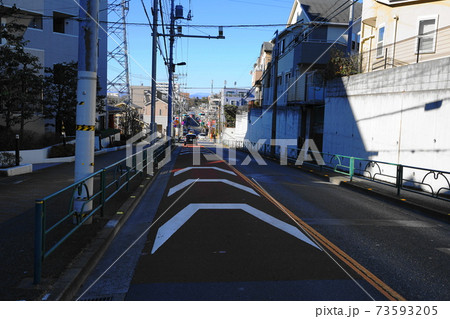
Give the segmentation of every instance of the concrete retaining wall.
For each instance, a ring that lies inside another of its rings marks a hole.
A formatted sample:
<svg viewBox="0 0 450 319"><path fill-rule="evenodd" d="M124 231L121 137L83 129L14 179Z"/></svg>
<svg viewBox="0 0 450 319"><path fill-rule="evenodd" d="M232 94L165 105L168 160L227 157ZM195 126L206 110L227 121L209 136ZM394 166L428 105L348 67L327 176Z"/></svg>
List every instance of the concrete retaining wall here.
<svg viewBox="0 0 450 319"><path fill-rule="evenodd" d="M380 71L356 75L335 80L328 84L325 110L324 133L324 152L360 157L374 160L446 171L450 171L450 58L437 60ZM424 173L404 176L418 181Z"/></svg>
<svg viewBox="0 0 450 319"><path fill-rule="evenodd" d="M47 163L51 163L70 162L74 160L74 157L54 158L48 158L48 154L51 147L45 147L47 148L32 150L21 150L20 153L21 160L21 164L28 164ZM110 139L111 138L107 137L102 139L102 147L104 148L110 146ZM95 149L99 151L99 140L96 136L95 145ZM114 140L120 141L120 133L114 134ZM15 154L14 150L7 153ZM68 142L69 143L75 143L75 140Z"/></svg>

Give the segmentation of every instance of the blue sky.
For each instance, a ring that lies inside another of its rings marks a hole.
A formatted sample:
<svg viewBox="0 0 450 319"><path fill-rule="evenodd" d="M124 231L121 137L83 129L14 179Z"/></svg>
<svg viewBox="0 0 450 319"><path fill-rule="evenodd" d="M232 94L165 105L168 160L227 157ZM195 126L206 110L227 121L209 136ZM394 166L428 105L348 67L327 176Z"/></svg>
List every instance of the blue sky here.
<svg viewBox="0 0 450 319"><path fill-rule="evenodd" d="M250 72L259 54L261 44L265 41L270 41L276 29L283 30L282 26L265 27L224 28L225 40L184 38L175 40L175 63L186 62L187 66L177 67L177 73L181 73L178 82L185 87L184 91L191 93L207 93L211 91L211 81L214 81L215 92L222 87L227 80L227 87L234 87L234 81L237 87L251 87L251 77ZM191 21L182 20L181 23L191 25L183 28L183 34L217 36L218 28L196 27L200 25L231 25L286 24L294 0L175 0L176 5L181 4L184 8L184 16L186 17L190 7L193 17ZM150 85L151 65L151 31L149 26L139 25L128 25L128 39L130 62L131 81L133 85ZM131 0L127 23L147 22L142 5L141 0ZM158 55L158 68L157 81L167 81L167 72L164 66L162 57ZM152 0L143 0L151 19ZM163 13L168 14L170 0L162 0L163 6ZM112 64L108 71L112 74L118 71L116 67ZM164 48L162 37L159 41Z"/></svg>

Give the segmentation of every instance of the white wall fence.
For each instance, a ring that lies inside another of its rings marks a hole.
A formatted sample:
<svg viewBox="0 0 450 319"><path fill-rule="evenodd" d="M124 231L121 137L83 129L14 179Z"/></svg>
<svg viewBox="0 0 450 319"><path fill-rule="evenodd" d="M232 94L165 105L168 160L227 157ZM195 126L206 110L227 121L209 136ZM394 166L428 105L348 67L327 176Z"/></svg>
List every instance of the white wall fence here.
<svg viewBox="0 0 450 319"><path fill-rule="evenodd" d="M33 150L21 150L20 153L21 160L21 164L30 164L47 163L51 163L70 162L74 161L74 156L55 158L48 158L49 152L52 146L44 148ZM110 137L103 138L101 143L103 148L110 146L110 143L114 141L120 141L120 133L115 134ZM95 139L95 149L100 151L99 140L98 135ZM75 143L75 139L71 141L66 143ZM14 150L7 153L15 154Z"/></svg>
<svg viewBox="0 0 450 319"><path fill-rule="evenodd" d="M323 150L328 153L339 154L416 167L429 168L429 171L405 170L404 178L419 184L424 178L436 189L448 186L448 181L439 176L435 177L428 173L433 170L450 171L450 128L449 124L450 114L450 58L442 59L347 77L334 80L328 84L325 110ZM392 168L386 168L386 175L393 175Z"/></svg>

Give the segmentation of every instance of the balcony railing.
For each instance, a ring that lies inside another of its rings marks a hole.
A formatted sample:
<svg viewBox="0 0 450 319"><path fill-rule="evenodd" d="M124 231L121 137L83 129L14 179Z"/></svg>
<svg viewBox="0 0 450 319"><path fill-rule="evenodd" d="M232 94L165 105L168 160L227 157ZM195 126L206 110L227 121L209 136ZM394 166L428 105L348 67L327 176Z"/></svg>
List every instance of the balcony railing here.
<svg viewBox="0 0 450 319"><path fill-rule="evenodd" d="M323 103L324 99L325 90L324 89L325 85L322 75L315 71L306 73L298 78L292 78L289 80L287 92L287 102L291 103L312 104Z"/></svg>
<svg viewBox="0 0 450 319"><path fill-rule="evenodd" d="M436 30L432 44L427 38L416 36L390 44L384 45L369 51L365 51L360 54L360 72L364 73L382 69L386 69L411 64L442 58L450 56L450 26Z"/></svg>

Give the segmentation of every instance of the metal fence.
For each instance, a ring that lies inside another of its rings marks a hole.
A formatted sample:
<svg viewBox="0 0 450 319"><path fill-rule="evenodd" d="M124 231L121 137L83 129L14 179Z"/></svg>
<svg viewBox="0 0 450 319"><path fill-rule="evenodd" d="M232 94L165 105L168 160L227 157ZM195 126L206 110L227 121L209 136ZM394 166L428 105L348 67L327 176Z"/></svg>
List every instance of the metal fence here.
<svg viewBox="0 0 450 319"><path fill-rule="evenodd" d="M92 220L95 215L103 217L105 205L119 193L124 188L128 189L130 182L139 176L143 177L152 172L167 154L173 144L170 140L152 146L98 171L77 182L72 184L61 190L42 199L36 200L35 207L35 234L34 283L37 284L41 282L42 267L44 260L48 257L82 226ZM88 193L85 199L79 198L83 191L88 189L89 182L93 184L92 193ZM81 209L75 209L75 200L82 200Z"/></svg>
<svg viewBox="0 0 450 319"><path fill-rule="evenodd" d="M351 181L354 177L386 185L397 189L397 195L400 195L401 191L408 191L446 201L450 201L450 172L433 169L405 165L367 159L362 158L322 152L315 152L308 148L308 150L290 146L283 149L278 145L271 145L268 143L251 143L250 141L232 142L224 141L225 145L246 151L250 149L256 151L265 156L273 156L278 159L285 157L287 162L295 164L314 166L322 170L330 170L337 173L349 176Z"/></svg>

